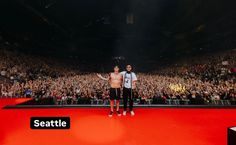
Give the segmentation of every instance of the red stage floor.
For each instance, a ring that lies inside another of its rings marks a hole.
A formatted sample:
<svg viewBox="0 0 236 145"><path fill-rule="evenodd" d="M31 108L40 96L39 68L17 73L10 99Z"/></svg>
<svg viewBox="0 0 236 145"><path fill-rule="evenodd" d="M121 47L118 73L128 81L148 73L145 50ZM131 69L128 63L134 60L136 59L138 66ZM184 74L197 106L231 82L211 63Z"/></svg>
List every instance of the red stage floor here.
<svg viewBox="0 0 236 145"><path fill-rule="evenodd" d="M236 126L236 109L162 109L156 108L140 109L142 108L136 109L136 117L126 116L109 118L107 115L109 109L97 109L93 108L87 109L77 109L10 109L0 110L0 145L112 145L191 145L226 145L227 133L227 127ZM71 116L71 130L30 130L30 116ZM8 104L18 103L25 100L13 99L0 99L0 106L2 107Z"/></svg>

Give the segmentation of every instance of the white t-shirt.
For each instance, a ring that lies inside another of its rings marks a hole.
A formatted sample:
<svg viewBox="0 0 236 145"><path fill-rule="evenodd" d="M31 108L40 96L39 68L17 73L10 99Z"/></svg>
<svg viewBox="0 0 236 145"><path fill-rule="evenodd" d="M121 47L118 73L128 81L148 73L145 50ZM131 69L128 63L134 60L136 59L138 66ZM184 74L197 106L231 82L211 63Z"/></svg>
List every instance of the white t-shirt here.
<svg viewBox="0 0 236 145"><path fill-rule="evenodd" d="M128 72L124 71L120 73L123 77L123 81L125 81L123 83L125 88L129 88L130 90L132 82L131 81L131 74L132 76L132 81L137 81L137 78L135 73L131 72L132 73L126 73Z"/></svg>

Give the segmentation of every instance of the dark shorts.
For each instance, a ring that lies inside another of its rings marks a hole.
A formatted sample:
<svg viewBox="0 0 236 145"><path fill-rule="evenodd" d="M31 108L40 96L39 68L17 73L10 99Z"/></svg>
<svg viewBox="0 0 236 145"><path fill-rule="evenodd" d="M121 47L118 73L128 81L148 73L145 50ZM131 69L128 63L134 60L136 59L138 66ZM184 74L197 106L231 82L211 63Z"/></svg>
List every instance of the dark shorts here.
<svg viewBox="0 0 236 145"><path fill-rule="evenodd" d="M110 88L110 100L120 100L120 96L121 92L120 88Z"/></svg>

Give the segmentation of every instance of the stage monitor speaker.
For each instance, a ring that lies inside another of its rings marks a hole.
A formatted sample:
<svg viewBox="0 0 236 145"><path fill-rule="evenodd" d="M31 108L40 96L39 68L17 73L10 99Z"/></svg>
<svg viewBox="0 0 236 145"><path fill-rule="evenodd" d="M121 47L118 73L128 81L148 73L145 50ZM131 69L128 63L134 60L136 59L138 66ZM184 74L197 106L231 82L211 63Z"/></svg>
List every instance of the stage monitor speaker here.
<svg viewBox="0 0 236 145"><path fill-rule="evenodd" d="M236 127L231 127L229 128L228 129L228 145L236 145Z"/></svg>

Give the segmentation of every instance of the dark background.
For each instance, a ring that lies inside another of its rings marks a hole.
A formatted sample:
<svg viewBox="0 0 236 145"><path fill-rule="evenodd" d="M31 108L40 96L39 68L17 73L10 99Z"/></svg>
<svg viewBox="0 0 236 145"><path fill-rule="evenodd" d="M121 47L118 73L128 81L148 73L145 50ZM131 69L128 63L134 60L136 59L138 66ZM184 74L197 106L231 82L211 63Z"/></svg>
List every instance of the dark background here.
<svg viewBox="0 0 236 145"><path fill-rule="evenodd" d="M123 56L129 61L154 61L165 58L174 60L181 56L201 55L203 53L209 53L233 48L236 44L236 11L235 6L236 2L233 0L0 0L0 35L2 40L15 44L17 50L27 53L50 56L83 60L94 62L111 60L114 56ZM132 24L127 24L127 15L132 15L134 20Z"/></svg>

